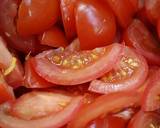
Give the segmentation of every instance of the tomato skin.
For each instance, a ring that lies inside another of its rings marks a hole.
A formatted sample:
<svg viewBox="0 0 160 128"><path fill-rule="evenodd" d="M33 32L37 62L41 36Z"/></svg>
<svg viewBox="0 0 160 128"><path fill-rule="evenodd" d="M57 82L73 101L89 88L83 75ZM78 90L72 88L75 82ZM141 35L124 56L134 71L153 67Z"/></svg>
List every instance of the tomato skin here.
<svg viewBox="0 0 160 128"><path fill-rule="evenodd" d="M160 76L159 73L160 75L160 69L158 69L151 77L147 87L146 88L143 95L142 100L142 109L145 111L154 111L160 108L159 100L158 100L160 88L160 84L159 80Z"/></svg>
<svg viewBox="0 0 160 128"><path fill-rule="evenodd" d="M159 53L160 46L159 44L154 38L149 31L141 21L137 19L136 19L134 20L133 20L131 24L125 32L124 35L124 40L126 43L126 45L133 47L148 60L149 63L152 64L160 65L160 51Z"/></svg>
<svg viewBox="0 0 160 128"><path fill-rule="evenodd" d="M106 94L121 91L127 91L139 88L145 81L147 77L148 73L148 65L146 61L142 56L137 53L132 49L128 47L125 47L124 49L124 53L120 59L117 63L115 67L112 68L114 69L109 73L108 73L107 77L110 77L111 80L104 81L100 79L98 80L94 80L90 83L89 90L93 92L104 94ZM124 63L123 62L124 57L129 58L137 61L135 62L138 63L138 67L134 68L132 68L133 72L133 74L128 74L127 72L123 72L126 74L121 73L121 72L126 70L122 70L128 67L126 66L123 67ZM121 74L120 79L118 76L114 75L116 73L119 73L120 76ZM113 73L113 75L111 75L112 71L114 72L115 70L115 73ZM105 77L106 75L102 76ZM120 73L119 71L120 69Z"/></svg>
<svg viewBox="0 0 160 128"><path fill-rule="evenodd" d="M22 36L29 36L27 35L37 34L44 31L45 30L49 28L54 24L55 24L58 19L60 13L59 6L59 1L57 0L40 0L42 1L37 0L25 1L27 0L22 0L22 1L19 7L18 14L17 25L17 29L18 33Z"/></svg>
<svg viewBox="0 0 160 128"><path fill-rule="evenodd" d="M82 0L77 2L75 10L76 24L77 32L80 43L81 49L92 49L98 47L105 46L108 44L114 43L113 42L113 40L116 33L116 27L114 15L112 13L106 6L106 4L99 2L95 0Z"/></svg>
<svg viewBox="0 0 160 128"><path fill-rule="evenodd" d="M77 32L76 32L75 17L74 11L76 3L77 0L60 0L60 6L62 17L64 27L66 36L68 40L71 40L76 37Z"/></svg>
<svg viewBox="0 0 160 128"><path fill-rule="evenodd" d="M135 13L134 6L133 7L130 1L131 0L122 0L124 1L120 0L113 0L115 1L111 0L105 0L110 7L113 11L117 18L119 23L121 26L121 27L125 28L131 23L132 19L132 17L134 14Z"/></svg>
<svg viewBox="0 0 160 128"><path fill-rule="evenodd" d="M94 62L93 64L92 60L89 65L83 65L85 66L79 69L73 69L72 65L68 67L64 67L62 66L66 64L62 59L60 62L63 61L63 63L59 65L60 64L56 65L52 59L53 55L62 55L59 52L52 50L44 52L38 55L34 58L33 66L36 72L43 78L49 82L56 84L65 85L72 85L81 84L87 82L88 82L101 76L105 73L112 69L112 68L114 64L117 60L121 53L123 48L122 45L116 43L102 48L96 49L99 51L103 51L104 48L106 49L103 55L102 56L100 55L99 59ZM72 53L66 52L62 52L64 60L68 58L73 53L73 55L78 56L83 54L84 55L82 52L86 53L87 54L86 56L90 55L89 51L80 51L80 52L70 52ZM92 73L92 70L98 68L100 69ZM67 63L69 63L71 62L67 60ZM104 65L104 61L106 62ZM100 52L99 52L100 54L102 53ZM50 72L51 70L52 72L52 73Z"/></svg>
<svg viewBox="0 0 160 128"><path fill-rule="evenodd" d="M159 38L160 40L160 18L159 18L157 26L157 30Z"/></svg>
<svg viewBox="0 0 160 128"><path fill-rule="evenodd" d="M63 32L59 27L55 26L47 30L41 35L40 36L40 40L41 44L46 45L53 47L66 47L68 44L67 40Z"/></svg>
<svg viewBox="0 0 160 128"><path fill-rule="evenodd" d="M129 123L128 128L145 128L152 127L156 127L160 125L160 121L158 120L160 120L160 116L156 113L153 112L149 113L150 112L146 113L144 113L141 109L131 120Z"/></svg>
<svg viewBox="0 0 160 128"><path fill-rule="evenodd" d="M29 58L26 62L25 65L25 71L24 84L25 82L24 86L28 88L44 88L53 86L54 85L46 81L37 74L34 69L32 65L32 62L33 58Z"/></svg>
<svg viewBox="0 0 160 128"><path fill-rule="evenodd" d="M160 1L158 0L145 0L145 10L148 18L152 24L156 25L157 23L157 21L160 16Z"/></svg>
<svg viewBox="0 0 160 128"><path fill-rule="evenodd" d="M91 121L104 114L109 114L107 113L113 112L120 109L134 105L138 103L140 99L139 94L134 92L133 93L129 92L118 92L116 93L109 94L107 95L103 95L99 97L92 103L80 110L75 117L71 122L68 127L69 128L83 128ZM82 117L83 114L83 119Z"/></svg>

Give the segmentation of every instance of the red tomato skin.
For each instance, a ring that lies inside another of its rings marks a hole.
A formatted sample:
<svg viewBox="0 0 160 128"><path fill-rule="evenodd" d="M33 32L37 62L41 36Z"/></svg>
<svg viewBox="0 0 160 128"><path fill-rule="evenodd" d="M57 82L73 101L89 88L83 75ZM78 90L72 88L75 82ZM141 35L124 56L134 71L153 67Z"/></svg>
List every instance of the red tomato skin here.
<svg viewBox="0 0 160 128"><path fill-rule="evenodd" d="M160 47L159 43L155 40L153 36L141 21L137 19L136 19L134 20L133 20L129 27L127 29L124 34L124 38L123 38L127 46L133 47L148 60L149 63L152 64L160 65L160 53L159 51Z"/></svg>
<svg viewBox="0 0 160 128"><path fill-rule="evenodd" d="M91 49L102 46L107 46L105 45L113 43L113 40L116 33L116 27L115 20L114 16L111 11L107 8L105 3L99 2L95 0L83 0L77 2L75 10L76 24L77 32L80 43L81 49Z"/></svg>
<svg viewBox="0 0 160 128"><path fill-rule="evenodd" d="M145 0L145 9L147 16L149 20L152 24L156 25L159 17L160 17L160 1L158 0Z"/></svg>
<svg viewBox="0 0 160 128"><path fill-rule="evenodd" d="M132 19L133 16L135 12L134 7L131 3L130 0L122 0L124 1L120 0L105 0L110 7L113 11L118 20L119 23L121 27L125 28L131 23Z"/></svg>
<svg viewBox="0 0 160 128"><path fill-rule="evenodd" d="M33 58L30 58L26 61L25 66L25 71L24 84L25 82L24 86L28 88L44 88L53 86L55 84L52 84L46 81L37 74L34 69L32 63Z"/></svg>
<svg viewBox="0 0 160 128"><path fill-rule="evenodd" d="M40 41L42 45L47 45L53 47L66 47L68 44L68 42L63 32L59 27L55 26L47 30L41 35L40 36Z"/></svg>
<svg viewBox="0 0 160 128"><path fill-rule="evenodd" d="M36 34L40 33L49 28L54 24L55 24L58 19L58 18L60 14L59 5L59 1L57 0L40 0L42 1L37 0L25 1L27 0L22 0L22 1L19 7L18 14L17 25L17 29L18 33L22 36L26 36L34 34Z"/></svg>
<svg viewBox="0 0 160 128"><path fill-rule="evenodd" d="M155 74L151 74L151 77L149 82L144 92L142 99L142 109L145 111L154 111L160 108L160 106L158 98L160 93L159 94L160 90L160 84L159 80L160 76L160 69L158 69L158 70L153 73Z"/></svg>
<svg viewBox="0 0 160 128"><path fill-rule="evenodd" d="M75 38L77 34L76 29L75 20L75 16L74 11L77 0L60 0L60 6L62 17L64 27L66 36L68 40L71 40Z"/></svg>

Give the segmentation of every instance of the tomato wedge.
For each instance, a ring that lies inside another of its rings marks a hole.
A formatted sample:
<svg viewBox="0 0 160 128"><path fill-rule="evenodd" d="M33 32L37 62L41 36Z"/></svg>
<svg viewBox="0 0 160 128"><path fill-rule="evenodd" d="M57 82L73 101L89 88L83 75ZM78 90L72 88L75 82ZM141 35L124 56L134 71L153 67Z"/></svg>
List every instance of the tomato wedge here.
<svg viewBox="0 0 160 128"><path fill-rule="evenodd" d="M7 101L14 100L15 99L12 87L9 87L7 83L5 81L2 74L1 73L0 71L0 104Z"/></svg>
<svg viewBox="0 0 160 128"><path fill-rule="evenodd" d="M39 76L35 71L31 63L33 59L31 58L30 58L26 61L25 66L25 75L24 79L25 83L24 81L24 86L28 88L44 88L53 86L55 84L52 84L48 82Z"/></svg>
<svg viewBox="0 0 160 128"><path fill-rule="evenodd" d="M82 0L77 2L75 10L76 25L78 37L80 41L80 45L82 49L93 49L97 47L101 47L113 43L113 40L116 33L116 27L115 18L113 14L103 1L91 0Z"/></svg>
<svg viewBox="0 0 160 128"><path fill-rule="evenodd" d="M142 107L144 111L153 111L159 109L160 107L159 97L160 93L160 84L159 80L160 76L160 69L157 69L159 70L155 72L151 77L147 87L146 87L143 97Z"/></svg>
<svg viewBox="0 0 160 128"><path fill-rule="evenodd" d="M113 44L106 47L98 48L88 51L82 51L76 52L78 51L70 52L66 52L63 50L52 50L46 51L40 54L35 57L33 62L33 66L35 70L41 77L50 82L55 84L68 85L72 85L81 84L87 82L88 82L101 76L105 73L112 69L112 68L122 52L123 46L119 44ZM97 70L94 69L99 69Z"/></svg>
<svg viewBox="0 0 160 128"><path fill-rule="evenodd" d="M69 125L69 128L85 128L89 122L95 119L104 114L106 114L117 111L118 110L124 109L126 107L133 106L131 105L139 104L139 102L140 98L139 93L131 92L116 92L118 93L114 93L106 95L101 96L96 99L95 100L95 101L87 106L83 107L84 108L80 110L75 117L71 122ZM83 119L82 117L83 114Z"/></svg>
<svg viewBox="0 0 160 128"><path fill-rule="evenodd" d="M41 36L40 34L40 38L41 44L46 45L53 47L66 47L68 44L67 40L63 32L59 27L55 26L51 28L50 29L45 31Z"/></svg>
<svg viewBox="0 0 160 128"><path fill-rule="evenodd" d="M156 41L149 31L141 21L137 19L136 19L134 20L133 20L131 24L127 29L124 35L124 40L126 43L126 45L134 47L137 51L143 55L149 62L149 63L153 64L160 65L160 46L159 42Z"/></svg>
<svg viewBox="0 0 160 128"><path fill-rule="evenodd" d="M59 0L40 0L42 1L37 0L25 1L27 0L22 0L20 5L19 7L18 14L17 25L17 29L18 33L22 36L26 36L34 34L36 34L40 33L49 28L54 24L55 24L58 19L60 14L59 5Z"/></svg>
<svg viewBox="0 0 160 128"><path fill-rule="evenodd" d="M160 125L160 117L158 113L151 112L145 113L143 111L139 111L131 120L128 126L128 128L158 128Z"/></svg>
<svg viewBox="0 0 160 128"><path fill-rule="evenodd" d="M67 123L72 119L79 109L79 108L81 105L82 101L82 97L74 97L68 105L61 111L60 111L57 113L56 114L54 113L47 116L36 119L30 120L26 120L13 116L8 113L10 111L11 107L11 105L9 104L5 104L1 105L0 110L0 127L7 128L33 128L31 127L38 128L58 128L65 125ZM43 106L48 105L53 103L45 103L46 101L42 103L46 105ZM24 111L23 106L20 106L20 110ZM39 106L38 105L38 110L42 109L44 108ZM35 109L34 108L34 113L38 113L36 112L37 110ZM47 100L46 96L44 99L45 100ZM26 105L25 103L25 109L27 106ZM51 101L49 102L53 102L55 101ZM50 105L49 109L51 107ZM29 110L30 112L32 111L30 110ZM43 112L43 110L40 111ZM35 103L34 105L36 105ZM45 107L44 109L46 109ZM43 96L42 97L43 99ZM32 103L32 100L31 101Z"/></svg>
<svg viewBox="0 0 160 128"><path fill-rule="evenodd" d="M66 35L69 40L71 40L75 38L77 33L76 30L75 20L75 16L74 11L77 0L60 0L60 6L62 17L64 27Z"/></svg>
<svg viewBox="0 0 160 128"><path fill-rule="evenodd" d="M134 7L131 3L130 0L122 0L124 1L120 0L105 0L110 7L113 11L117 18L119 23L121 26L121 27L125 28L129 25L132 20L132 18L135 12Z"/></svg>
<svg viewBox="0 0 160 128"><path fill-rule="evenodd" d="M134 51L134 50L128 47L125 47L124 52L122 56L113 69L109 72L103 76L98 80L93 80L90 85L89 88L89 90L95 92L105 94L119 91L132 90L138 88L143 84L147 77L148 73L148 67L147 63L143 57L135 52Z"/></svg>

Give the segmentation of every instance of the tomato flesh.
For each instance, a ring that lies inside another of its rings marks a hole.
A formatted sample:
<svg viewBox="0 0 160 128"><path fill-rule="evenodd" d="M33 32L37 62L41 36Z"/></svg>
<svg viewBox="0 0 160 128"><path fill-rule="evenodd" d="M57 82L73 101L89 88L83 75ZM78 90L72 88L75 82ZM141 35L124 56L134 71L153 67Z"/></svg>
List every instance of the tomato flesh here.
<svg viewBox="0 0 160 128"><path fill-rule="evenodd" d="M75 10L76 25L78 37L80 41L80 42L81 49L92 49L96 47L100 47L105 46L109 44L113 43L113 40L116 33L116 27L114 15L112 13L105 5L104 3L96 1L97 0L82 0L77 2Z"/></svg>
<svg viewBox="0 0 160 128"><path fill-rule="evenodd" d="M72 85L81 84L87 82L88 82L99 77L110 70L111 70L114 64L117 60L122 50L122 45L118 44L114 44L106 47L98 48L93 50L87 51L75 52L77 51L71 52L66 52L63 50L54 50L46 51L38 55L34 58L33 67L34 65L35 70L41 77L50 82L55 84L68 85ZM93 70L98 68L99 69L94 72L93 71Z"/></svg>
<svg viewBox="0 0 160 128"><path fill-rule="evenodd" d="M148 73L148 67L147 63L143 57L139 55L131 49L125 46L124 53L120 59L117 64L113 69L98 80L95 80L91 82L89 89L91 91L104 94L120 91L130 90L138 88L143 84L147 77Z"/></svg>

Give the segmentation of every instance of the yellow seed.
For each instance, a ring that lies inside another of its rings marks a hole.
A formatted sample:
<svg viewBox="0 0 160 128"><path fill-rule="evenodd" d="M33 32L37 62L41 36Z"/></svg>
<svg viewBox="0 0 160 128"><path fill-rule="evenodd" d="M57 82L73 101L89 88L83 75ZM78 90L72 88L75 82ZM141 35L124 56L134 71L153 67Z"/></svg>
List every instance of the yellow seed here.
<svg viewBox="0 0 160 128"><path fill-rule="evenodd" d="M133 59L129 58L128 61L129 64L133 62Z"/></svg>
<svg viewBox="0 0 160 128"><path fill-rule="evenodd" d="M61 63L61 57L56 55L52 57L54 58L53 59L54 63L59 64Z"/></svg>
<svg viewBox="0 0 160 128"><path fill-rule="evenodd" d="M132 62L130 65L134 67L138 67L138 63L136 62Z"/></svg>
<svg viewBox="0 0 160 128"><path fill-rule="evenodd" d="M98 57L98 56L92 53L90 54L93 59L97 59Z"/></svg>
<svg viewBox="0 0 160 128"><path fill-rule="evenodd" d="M122 76L126 76L128 74L123 70L120 71L120 72Z"/></svg>
<svg viewBox="0 0 160 128"><path fill-rule="evenodd" d="M60 105L62 107L64 107L69 103L62 101L57 104Z"/></svg>
<svg viewBox="0 0 160 128"><path fill-rule="evenodd" d="M67 66L69 64L68 60L65 59L65 61L64 59L62 65L65 66Z"/></svg>
<svg viewBox="0 0 160 128"><path fill-rule="evenodd" d="M81 59L77 59L78 64L80 65L84 64L83 63Z"/></svg>
<svg viewBox="0 0 160 128"><path fill-rule="evenodd" d="M81 67L78 65L73 65L72 68L75 69L79 69Z"/></svg>

